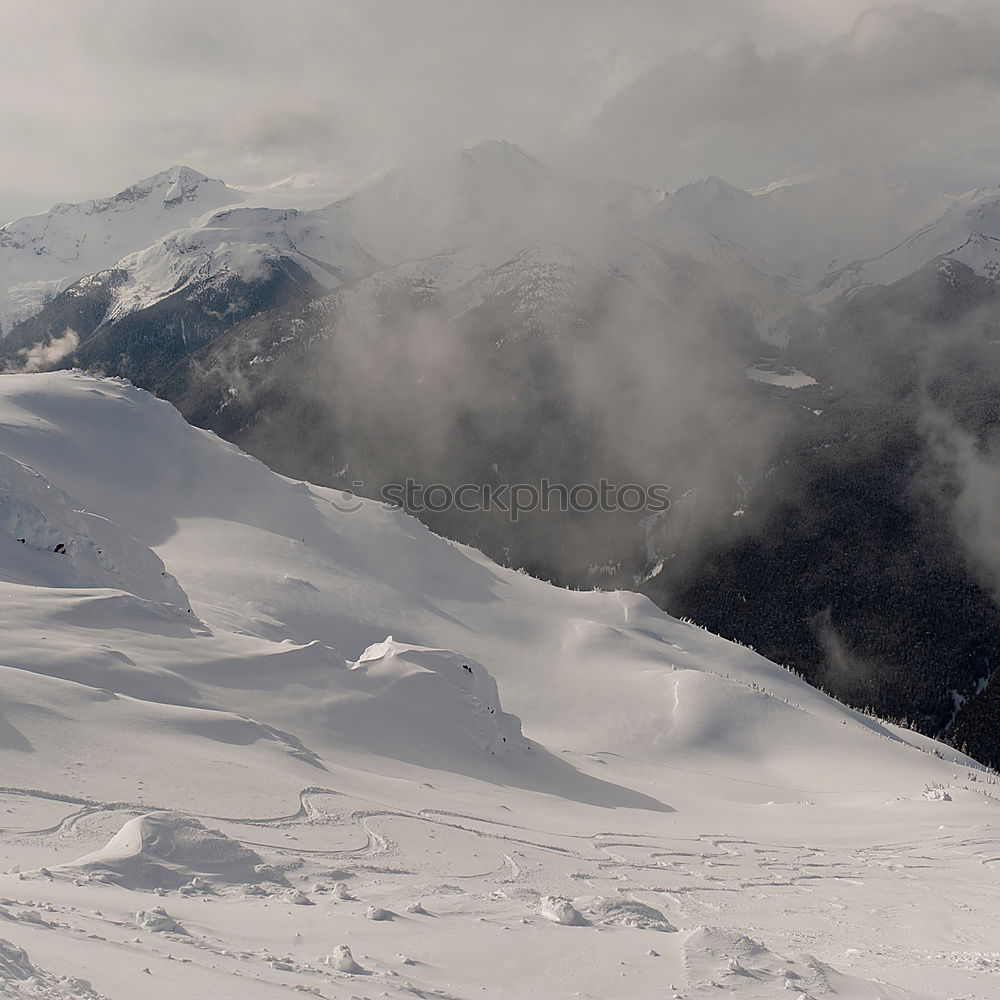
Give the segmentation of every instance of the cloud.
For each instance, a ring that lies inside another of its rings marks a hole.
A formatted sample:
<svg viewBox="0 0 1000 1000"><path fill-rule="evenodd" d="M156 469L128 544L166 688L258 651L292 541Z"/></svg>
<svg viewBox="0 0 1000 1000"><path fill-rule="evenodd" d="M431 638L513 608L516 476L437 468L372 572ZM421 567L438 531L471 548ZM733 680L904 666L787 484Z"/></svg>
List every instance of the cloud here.
<svg viewBox="0 0 1000 1000"><path fill-rule="evenodd" d="M768 51L753 37L685 49L640 74L632 84L609 100L579 143L609 173L633 174L631 179L676 185L714 172L737 184L756 187L793 168L831 159L852 164L883 165L942 186L963 188L994 181L1000 159L983 148L983 124L993 114L1000 91L1000 22L986 7L968 7L960 12L933 10L911 3L864 11L847 32L832 39Z"/></svg>
<svg viewBox="0 0 1000 1000"><path fill-rule="evenodd" d="M825 0L719 0L633 0L612 6L599 0L507 0L499 5L463 0L344 0L291 0L281 5L266 0L176 0L167 7L152 0L106 0L99 15L76 0L10 0L4 5L5 57L0 63L0 129L10 150L0 202L0 218L46 209L53 203L111 193L174 162L184 162L234 183L264 183L323 164L333 175L364 178L405 160L457 149L485 138L502 137L517 141L548 159L573 147L608 102L666 57L695 75L677 79L670 101L706 110L695 89L712 78L742 80L756 56L777 67L790 57L773 54L776 46L791 52L845 31L865 5L855 0L832 4ZM652 157L645 166L673 177L682 173ZM711 44L720 37L754 39L745 46ZM688 53L705 53L707 76ZM621 153L638 149L631 136ZM774 83L796 78L773 72ZM659 128L659 113L645 127Z"/></svg>
<svg viewBox="0 0 1000 1000"><path fill-rule="evenodd" d="M75 330L67 328L62 336L47 342L39 342L29 347L21 349L17 352L22 361L20 365L14 369L23 372L39 372L47 369L75 351L79 343L79 336Z"/></svg>
<svg viewBox="0 0 1000 1000"><path fill-rule="evenodd" d="M812 625L824 655L822 671L822 680L825 690L848 693L862 696L871 681L878 673L878 664L858 656L849 650L842 635L834 626L832 620L832 609L828 607L813 617Z"/></svg>
<svg viewBox="0 0 1000 1000"><path fill-rule="evenodd" d="M986 585L1000 598L1000 445L980 442L975 435L963 429L944 411L928 405L922 416L922 427L936 459L944 473L943 491L949 496L952 520L969 561Z"/></svg>

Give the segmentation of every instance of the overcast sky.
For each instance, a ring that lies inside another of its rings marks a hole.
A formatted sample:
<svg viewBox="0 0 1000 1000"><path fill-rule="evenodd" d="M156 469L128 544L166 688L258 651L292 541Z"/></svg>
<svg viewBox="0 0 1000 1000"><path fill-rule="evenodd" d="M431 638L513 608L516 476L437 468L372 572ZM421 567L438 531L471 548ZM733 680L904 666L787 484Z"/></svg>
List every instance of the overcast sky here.
<svg viewBox="0 0 1000 1000"><path fill-rule="evenodd" d="M398 162L450 152L485 138L508 138L558 166L670 188L712 173L745 187L766 183L787 171L831 159L892 167L906 176L950 190L1000 182L1000 27L990 5L954 0L871 6L855 0L274 0L97 0L3 0L0 107L3 159L0 220L47 209L53 202L105 195L174 163L184 163L235 184L262 184L294 174L318 173L352 185Z"/></svg>

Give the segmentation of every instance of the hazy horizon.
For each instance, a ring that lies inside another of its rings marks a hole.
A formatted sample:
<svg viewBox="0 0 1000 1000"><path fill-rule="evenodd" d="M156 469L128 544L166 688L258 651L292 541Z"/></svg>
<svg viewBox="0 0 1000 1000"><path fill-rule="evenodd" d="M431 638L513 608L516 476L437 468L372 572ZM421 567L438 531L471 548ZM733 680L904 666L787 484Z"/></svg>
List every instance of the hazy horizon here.
<svg viewBox="0 0 1000 1000"><path fill-rule="evenodd" d="M826 162L890 169L908 181L950 192L991 185L1000 174L1000 150L983 142L979 125L1000 96L1000 22L989 5L958 0L888 5L768 2L749 5L721 0L699 6L634 0L611 11L596 3L505 4L501 9L448 2L332 5L302 0L279 10L265 3L215 3L210 12L187 0L165 11L150 1L105 4L100 18L68 0L41 6L13 0L5 14L11 46L0 69L0 126L18 155L8 162L0 215L4 221L117 191L173 164L184 163L235 186L262 186L300 175L344 193L399 164L442 156L485 139L506 138L558 169L672 190L713 173L740 187L753 188Z"/></svg>

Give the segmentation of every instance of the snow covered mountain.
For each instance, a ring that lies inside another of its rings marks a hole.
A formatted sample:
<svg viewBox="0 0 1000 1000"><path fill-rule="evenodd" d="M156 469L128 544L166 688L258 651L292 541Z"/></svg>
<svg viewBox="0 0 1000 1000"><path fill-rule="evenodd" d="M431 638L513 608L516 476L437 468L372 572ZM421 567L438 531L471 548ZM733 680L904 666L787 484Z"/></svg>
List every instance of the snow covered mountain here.
<svg viewBox="0 0 1000 1000"><path fill-rule="evenodd" d="M332 205L326 211L376 257L389 265L466 249L523 230L544 231L547 219L559 218L575 198L579 200L584 188L556 175L513 143L489 140L447 158L398 169L355 194Z"/></svg>
<svg viewBox="0 0 1000 1000"><path fill-rule="evenodd" d="M509 278L515 260L521 284L534 288L528 308L546 309L545 296L554 289L548 277L565 262L633 284L635 294L657 298L672 308L696 286L719 285L705 295L728 295L711 266L669 253L636 235L620 204L609 205L609 192L556 174L512 144L487 141L443 161L396 171L352 196L320 210L232 208L204 215L193 225L171 231L95 273L81 277L26 316L7 335L1 348L11 370L24 366L24 358L46 357L50 367L76 364L152 384L152 376L250 316L309 299L374 274L384 284L448 292L479 279L490 285ZM761 287L767 310L780 314L785 301Z"/></svg>
<svg viewBox="0 0 1000 1000"><path fill-rule="evenodd" d="M650 254L676 256L721 267L726 280L754 299L764 338L782 340L792 296L807 296L815 308L856 287L896 281L946 253L987 274L995 270L996 191L979 191L957 198L923 190L886 174L831 166L791 175L757 192L742 191L713 176L669 194L614 182L603 188L555 173L510 142L487 141L446 159L399 169L323 209L231 209L261 199L179 166L141 181L110 199L54 207L47 214L20 220L0 229L0 331L5 337L19 323L37 315L47 303L79 281L116 284L105 319L111 322L203 281L250 283L277 261L293 260L322 290L385 267L411 266L433 284L442 276L438 262L459 256L466 279L541 241L563 246L613 274L629 274L638 257L646 291L655 294L661 282L658 263L649 271ZM60 318L73 312L60 302L54 311ZM748 273L765 279L745 288Z"/></svg>
<svg viewBox="0 0 1000 1000"><path fill-rule="evenodd" d="M986 274L992 266L989 257L991 191L979 191L958 197L920 188L883 171L851 169L833 163L791 174L760 190L743 191L714 176L670 193L613 182L603 189L554 173L510 143L485 142L450 159L399 171L326 209L374 256L390 265L434 261L462 254L480 269L496 258L499 248L510 252L544 240L562 245L615 274L624 273L620 262L652 251L718 266L725 282L755 303L763 339L782 341L796 298L818 309L840 294L863 283L890 283L916 271L941 254L955 252ZM745 285L749 274L763 279ZM656 274L645 290L657 288Z"/></svg>
<svg viewBox="0 0 1000 1000"><path fill-rule="evenodd" d="M175 232L124 258L113 268L125 278L116 284L113 302L105 320L109 321L149 307L166 296L197 286L203 287L221 279L250 284L265 278L278 260L291 260L322 287L332 287L370 272L377 264L342 230L322 223L326 220L292 210L240 208L215 213L200 226Z"/></svg>
<svg viewBox="0 0 1000 1000"><path fill-rule="evenodd" d="M0 336L7 335L15 324L37 313L46 302L78 279L108 269L125 256L144 249L168 233L191 226L218 207L240 204L245 197L238 191L185 166L175 166L136 183L110 197L73 204L58 204L42 215L23 218L0 227Z"/></svg>
<svg viewBox="0 0 1000 1000"><path fill-rule="evenodd" d="M172 337L194 350L245 316L287 300L294 282L307 298L385 268L438 289L448 289L494 269L530 247L546 243L579 256L609 274L634 280L644 292L670 302L682 261L707 265L713 274L698 276L744 302L762 340L785 344L800 296L823 283L806 301L815 308L859 284L898 279L937 255L963 246L962 258L989 256L988 196L983 192L957 201L883 176L830 167L786 178L759 192L745 192L713 177L670 194L615 183L603 188L555 173L511 143L490 141L439 161L402 168L323 209L232 208L251 196L181 166L140 182L110 199L54 208L48 214L13 222L0 231L0 325L8 355L61 341L69 328L80 341L153 309L186 315L174 318ZM89 365L105 360L103 347L68 359ZM107 369L143 379L141 368L111 365ZM163 318L146 316L142 325L162 326Z"/></svg>
<svg viewBox="0 0 1000 1000"><path fill-rule="evenodd" d="M987 188L973 191L954 199L940 215L879 255L857 261L838 271L821 284L812 298L818 306L867 287L893 284L918 271L930 262L940 259L954 261L968 267L976 274L992 279L1000 278L1000 188Z"/></svg>
<svg viewBox="0 0 1000 1000"><path fill-rule="evenodd" d="M849 710L758 655L664 614L636 594L567 592L494 565L476 551L444 541L400 511L278 476L231 445L187 425L172 407L119 380L67 372L0 379L0 573L4 588L0 760L3 764L0 899L0 992L12 997L277 997L292 989L320 996L593 997L773 997L789 995L905 1000L936 996L991 997L998 972L988 932L998 908L983 874L992 865L996 780L954 750Z"/></svg>
<svg viewBox="0 0 1000 1000"><path fill-rule="evenodd" d="M829 165L814 171L790 175L759 191L747 192L715 177L686 186L668 196L637 222L639 233L658 246L702 260L744 264L785 283L792 290L802 294L836 270L890 248L942 214L954 199L934 192L922 190L883 173L866 173Z"/></svg>
<svg viewBox="0 0 1000 1000"><path fill-rule="evenodd" d="M189 354L237 322L260 311L309 298L375 271L380 265L343 230L321 214L286 209L236 208L209 214L195 226L176 230L116 262L112 267L77 280L16 326L2 345L8 356L15 359L41 344L45 350L71 333L72 343L54 363L71 354L76 363L144 378L152 369Z"/></svg>

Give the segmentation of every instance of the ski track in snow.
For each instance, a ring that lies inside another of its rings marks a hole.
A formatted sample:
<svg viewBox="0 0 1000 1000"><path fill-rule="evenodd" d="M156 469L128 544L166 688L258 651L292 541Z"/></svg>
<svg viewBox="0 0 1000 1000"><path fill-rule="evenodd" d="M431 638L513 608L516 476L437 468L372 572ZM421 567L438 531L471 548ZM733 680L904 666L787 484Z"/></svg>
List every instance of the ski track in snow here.
<svg viewBox="0 0 1000 1000"><path fill-rule="evenodd" d="M441 943L426 965L419 956L431 936L459 942L502 934L505 955L542 944L519 939L570 933L607 936L614 974L639 992L581 992L583 996L664 995L691 998L718 995L719 986L738 997L778 996L792 982L776 969L809 978L802 996L918 997L926 994L884 987L843 967L873 960L896 967L917 960L992 978L1000 974L1000 955L967 947L929 954L906 945L893 930L917 912L930 890L918 880L931 872L943 903L961 907L971 872L1000 863L993 838L942 831L939 837L842 849L741 838L706 831L693 836L562 833L527 838L523 828L484 816L379 808L332 789L306 787L296 813L223 819L208 815L196 817L257 849L316 905L306 908L284 903L287 888L268 884L262 896L246 896L241 885L214 884L208 894L190 897L167 891L158 900L187 934L136 933L130 911L148 907L139 893L95 881L74 887L72 868L0 877L0 937L13 938L32 955L31 942L44 936L57 954L60 939L99 942L135 968L157 968L173 960L212 976L216 966L231 965L230 974L260 990L315 989L323 996L533 996L474 979L458 989L449 977L470 978L460 953L451 971L439 966ZM575 929L551 928L538 914L539 899L549 896L572 899L585 915L591 898L652 906L678 928L677 934L602 923ZM73 842L93 840L93 821L138 815L134 803L64 803L69 809L56 824L13 834L49 857L66 856ZM355 978L322 965L320 939L343 935L378 989L369 993L341 992ZM706 928L730 927L721 958L687 942ZM364 910L372 904L396 914L385 941L365 926ZM736 938L765 939L768 949L754 971ZM0 802L23 798L62 802L62 798L40 790L3 789ZM868 925L862 932L847 899L867 889ZM330 898L331 866L337 879L348 879L353 902ZM249 948L241 936L247 920L272 944ZM406 953L421 964L400 968L395 956ZM606 946L573 940L573 953ZM22 995L0 977L0 995ZM863 945L854 955L840 945L851 938ZM555 954L565 942L551 940L544 952ZM340 847L313 847L328 835ZM417 900L427 913L405 912ZM896 887L891 893L872 886L873 881ZM282 836L261 840L264 828Z"/></svg>

